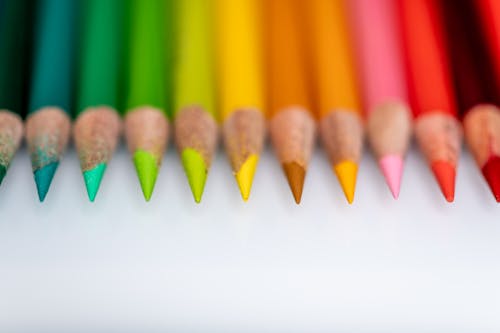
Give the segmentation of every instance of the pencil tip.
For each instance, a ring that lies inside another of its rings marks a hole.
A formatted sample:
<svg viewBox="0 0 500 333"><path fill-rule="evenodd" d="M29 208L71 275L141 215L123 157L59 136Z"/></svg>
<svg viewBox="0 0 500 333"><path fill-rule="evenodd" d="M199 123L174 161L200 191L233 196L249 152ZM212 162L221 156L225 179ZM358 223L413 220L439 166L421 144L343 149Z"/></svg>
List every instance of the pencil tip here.
<svg viewBox="0 0 500 333"><path fill-rule="evenodd" d="M487 181L490 188L497 202L500 202L500 156L492 156L483 167L482 170L484 176Z"/></svg>
<svg viewBox="0 0 500 333"><path fill-rule="evenodd" d="M283 163L282 166L286 175L288 182L296 203L300 204L302 195L305 176L306 171L304 167L295 162L288 163Z"/></svg>
<svg viewBox="0 0 500 333"><path fill-rule="evenodd" d="M142 150L138 150L133 154L133 159L136 170L145 200L148 201L150 200L153 192L158 173L158 165L155 157L150 153Z"/></svg>
<svg viewBox="0 0 500 333"><path fill-rule="evenodd" d="M104 173L106 169L107 165L106 163L101 163L91 169L84 171L83 174L89 200L92 202L94 202L96 196L100 186Z"/></svg>
<svg viewBox="0 0 500 333"><path fill-rule="evenodd" d="M182 151L181 156L182 161L185 172L187 176L188 180L195 202L200 204L203 193L205 184L207 177L208 169L206 164L201 154L195 150L190 148L187 148Z"/></svg>
<svg viewBox="0 0 500 333"><path fill-rule="evenodd" d="M455 193L455 184L456 170L455 166L448 162L444 161L434 161L431 166L433 172L437 180L441 190L445 198L449 202L453 202Z"/></svg>
<svg viewBox="0 0 500 333"><path fill-rule="evenodd" d="M34 171L34 177L35 181L40 202L43 202L47 194L56 171L59 164L57 160L56 162L52 162Z"/></svg>
<svg viewBox="0 0 500 333"><path fill-rule="evenodd" d="M7 170L7 169L4 165L0 165L0 186L6 174Z"/></svg>
<svg viewBox="0 0 500 333"><path fill-rule="evenodd" d="M337 176L343 190L345 196L350 205L353 203L355 191L357 174L358 166L355 162L349 161L344 161L339 163L334 166L334 170Z"/></svg>
<svg viewBox="0 0 500 333"><path fill-rule="evenodd" d="M254 176L259 158L257 154L251 154L246 160L235 175L240 191L242 197L245 202L248 201L250 194L252 186Z"/></svg>
<svg viewBox="0 0 500 333"><path fill-rule="evenodd" d="M400 187L404 161L402 157L398 155L386 155L379 160L379 165L381 169L390 190L395 200L399 198Z"/></svg>

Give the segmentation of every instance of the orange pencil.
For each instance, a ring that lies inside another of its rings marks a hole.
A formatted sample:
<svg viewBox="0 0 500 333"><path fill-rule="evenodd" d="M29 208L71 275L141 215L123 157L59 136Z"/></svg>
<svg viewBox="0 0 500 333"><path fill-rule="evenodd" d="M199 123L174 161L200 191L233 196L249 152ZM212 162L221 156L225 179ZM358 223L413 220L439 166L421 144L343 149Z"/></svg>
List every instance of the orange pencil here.
<svg viewBox="0 0 500 333"><path fill-rule="evenodd" d="M300 203L305 176L313 148L315 133L315 121L312 113L307 73L303 32L300 28L300 0L275 0L268 3L266 16L267 34L267 50L268 82L270 109L270 134L276 153L285 173L296 203Z"/></svg>
<svg viewBox="0 0 500 333"><path fill-rule="evenodd" d="M440 186L441 190L447 201L454 201L456 169L461 146L462 134L460 123L457 118L457 111L451 79L450 67L444 40L442 20L437 2L433 0L399 0L401 24L405 45L405 50L409 80L410 94L413 101L413 109L415 113L415 134L420 147L428 162Z"/></svg>
<svg viewBox="0 0 500 333"><path fill-rule="evenodd" d="M363 128L360 103L352 49L348 35L345 3L341 0L312 0L305 2L305 13L306 11L311 44L312 71L314 75L314 86L318 103L319 119L319 127L321 138L348 202L353 203L358 166L363 144Z"/></svg>

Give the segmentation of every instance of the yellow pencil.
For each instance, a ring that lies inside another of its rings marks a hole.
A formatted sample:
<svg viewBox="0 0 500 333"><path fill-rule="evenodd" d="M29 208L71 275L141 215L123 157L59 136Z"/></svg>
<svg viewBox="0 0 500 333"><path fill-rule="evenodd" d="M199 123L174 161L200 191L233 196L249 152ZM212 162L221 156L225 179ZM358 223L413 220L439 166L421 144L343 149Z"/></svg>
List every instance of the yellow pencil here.
<svg viewBox="0 0 500 333"><path fill-rule="evenodd" d="M216 16L217 64L221 119L223 123L223 135L225 147L228 156L242 196L245 201L248 199L258 159L263 146L265 133L264 100L261 27L262 16L260 0L215 0Z"/></svg>
<svg viewBox="0 0 500 333"><path fill-rule="evenodd" d="M341 0L311 0L304 3L304 11L307 15L307 25L310 36L310 47L316 97L318 104L319 118L319 127L323 143L348 202L353 203L358 166L363 142L363 129L359 96L352 49L348 32L345 3Z"/></svg>

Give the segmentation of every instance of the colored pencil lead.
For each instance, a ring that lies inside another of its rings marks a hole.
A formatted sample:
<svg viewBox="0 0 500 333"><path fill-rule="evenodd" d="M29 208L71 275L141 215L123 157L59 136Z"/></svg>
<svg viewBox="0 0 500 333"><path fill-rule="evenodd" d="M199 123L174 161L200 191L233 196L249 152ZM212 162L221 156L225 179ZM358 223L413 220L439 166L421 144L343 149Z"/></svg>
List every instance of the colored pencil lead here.
<svg viewBox="0 0 500 333"><path fill-rule="evenodd" d="M455 165L449 162L445 161L436 161L431 164L431 168L434 174L442 192L445 198L449 202L454 202L455 189L456 167Z"/></svg>
<svg viewBox="0 0 500 333"><path fill-rule="evenodd" d="M193 149L188 148L183 150L182 149L181 157L184 169L187 176L190 187L194 198L196 203L200 203L203 194L204 188L206 181L208 172L208 168L207 164L200 153Z"/></svg>
<svg viewBox="0 0 500 333"><path fill-rule="evenodd" d="M87 191L88 197L91 202L94 202L102 180L102 178L106 169L107 165L106 163L101 163L90 169L83 171L83 176Z"/></svg>
<svg viewBox="0 0 500 333"><path fill-rule="evenodd" d="M349 204L352 204L354 200L354 196L355 192L356 182L358 167L357 163L350 161L344 161L334 165L334 171L340 183L345 196Z"/></svg>
<svg viewBox="0 0 500 333"><path fill-rule="evenodd" d="M255 154L250 154L252 155L248 156L244 162L238 170L235 175L235 177L239 187L241 195L244 201L248 201L250 194L253 182L254 175L255 173L259 158L259 156Z"/></svg>
<svg viewBox="0 0 500 333"><path fill-rule="evenodd" d="M482 172L487 181L494 196L497 202L500 202L500 155L491 156L482 169Z"/></svg>
<svg viewBox="0 0 500 333"><path fill-rule="evenodd" d="M306 169L302 166L296 162L289 162L287 163L283 163L282 166L287 178L288 182L296 203L299 204L301 201L306 171Z"/></svg>
<svg viewBox="0 0 500 333"><path fill-rule="evenodd" d="M395 199L398 199L400 191L400 187L403 169L404 162L403 158L399 155L386 155L378 160L379 166L382 171L386 181L392 194Z"/></svg>
<svg viewBox="0 0 500 333"><path fill-rule="evenodd" d="M43 202L48 192L51 183L58 166L60 162L56 161L55 162L51 162L38 169L34 170L34 177L35 181L40 202Z"/></svg>
<svg viewBox="0 0 500 333"><path fill-rule="evenodd" d="M142 150L135 150L133 156L133 160L138 176L144 197L145 197L146 201L149 201L152 195L156 181L158 173L159 166L159 162L152 153Z"/></svg>

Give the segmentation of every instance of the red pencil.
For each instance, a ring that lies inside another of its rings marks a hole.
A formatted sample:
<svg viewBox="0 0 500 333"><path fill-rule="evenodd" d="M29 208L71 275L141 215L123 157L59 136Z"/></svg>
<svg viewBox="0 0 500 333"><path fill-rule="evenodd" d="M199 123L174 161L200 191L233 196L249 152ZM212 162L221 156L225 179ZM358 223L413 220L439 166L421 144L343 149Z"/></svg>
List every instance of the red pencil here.
<svg viewBox="0 0 500 333"><path fill-rule="evenodd" d="M440 0L446 25L447 38L450 52L454 79L467 142L476 161L491 189L497 201L500 202L500 124L499 95L500 89L495 77L495 53L489 53L487 39L491 30L481 31L481 19L480 12L476 10L475 4L484 4L488 1L460 0L451 1ZM493 26L486 23L485 27ZM489 19L484 19L485 24Z"/></svg>
<svg viewBox="0 0 500 333"><path fill-rule="evenodd" d="M443 33L442 19L439 12L438 3L434 0L399 0L400 20L403 35L409 83L409 90L415 117L415 134L421 150L425 156L440 186L441 190L447 201L452 202L454 199L456 170L462 138L461 126L457 118L457 111L454 99L451 76Z"/></svg>

